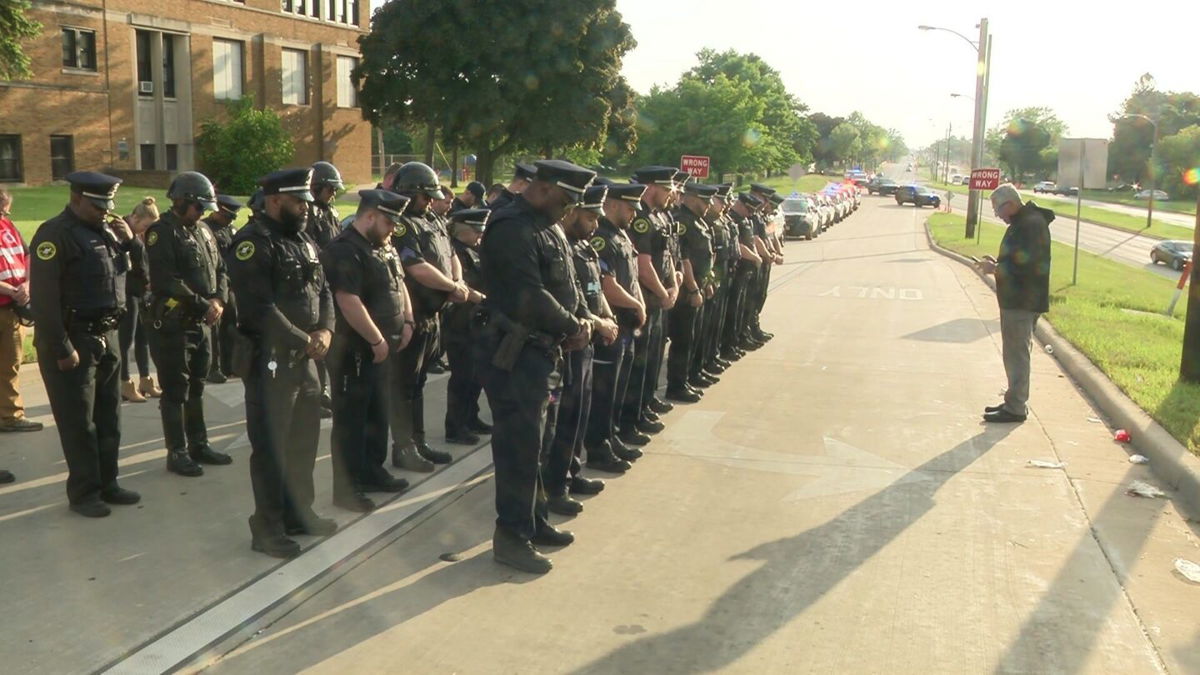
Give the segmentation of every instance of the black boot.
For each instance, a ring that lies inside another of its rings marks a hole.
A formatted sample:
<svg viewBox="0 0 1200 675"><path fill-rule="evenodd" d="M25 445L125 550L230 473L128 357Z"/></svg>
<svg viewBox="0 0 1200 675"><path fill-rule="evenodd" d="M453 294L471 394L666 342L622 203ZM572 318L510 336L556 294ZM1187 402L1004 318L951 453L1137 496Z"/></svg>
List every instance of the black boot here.
<svg viewBox="0 0 1200 675"><path fill-rule="evenodd" d="M222 465L228 465L232 463L232 457L228 454L217 451L206 443L202 445L189 447L188 453L192 460L199 464Z"/></svg>
<svg viewBox="0 0 1200 675"><path fill-rule="evenodd" d="M651 442L651 438L647 435L630 426L622 428L618 434L618 438L626 445L635 445L640 446L645 445Z"/></svg>
<svg viewBox="0 0 1200 675"><path fill-rule="evenodd" d="M167 471L186 477L197 477L202 476L204 472L202 467L193 460L185 449L181 448L168 449L167 462Z"/></svg>
<svg viewBox="0 0 1200 675"><path fill-rule="evenodd" d="M493 537L493 552L494 558L497 562L531 574L544 574L550 571L553 565L551 560L537 551L529 541L522 539L502 528L497 527Z"/></svg>
<svg viewBox="0 0 1200 675"><path fill-rule="evenodd" d="M227 454L214 450L208 442L207 429L202 398L189 399L184 405L184 424L190 457L199 464L228 465L232 463L232 457Z"/></svg>
<svg viewBox="0 0 1200 675"><path fill-rule="evenodd" d="M339 528L335 520L319 517L312 509L294 515L291 522L285 522L285 534L291 535L331 536Z"/></svg>
<svg viewBox="0 0 1200 675"><path fill-rule="evenodd" d="M423 439L415 441L415 446L420 456L435 464L448 464L452 462L453 458L450 453L432 448Z"/></svg>
<svg viewBox="0 0 1200 675"><path fill-rule="evenodd" d="M575 476L570 480L569 490L570 494L585 495L592 495L599 494L605 488L605 484L603 480L586 478L581 476Z"/></svg>
<svg viewBox="0 0 1200 675"><path fill-rule="evenodd" d="M460 430L448 430L446 433L446 442L461 445L475 445L482 441L480 437L468 430L462 429Z"/></svg>
<svg viewBox="0 0 1200 675"><path fill-rule="evenodd" d="M106 488L102 489L100 497L102 501L109 504L124 505L130 505L137 504L141 498L140 494L134 491L122 488L114 483Z"/></svg>
<svg viewBox="0 0 1200 675"><path fill-rule="evenodd" d="M392 476L388 471L381 466L376 466L368 470L368 475L362 482L357 484L358 490L364 492L376 492L399 493L409 488L409 482L405 479Z"/></svg>
<svg viewBox="0 0 1200 675"><path fill-rule="evenodd" d="M589 468L609 473L622 474L628 471L631 467L630 463L615 456L610 446L606 443L589 450L586 465Z"/></svg>
<svg viewBox="0 0 1200 675"><path fill-rule="evenodd" d="M577 500L572 498L566 494L561 495L552 496L547 499L547 509L552 513L568 516L573 516L583 512L583 504Z"/></svg>
<svg viewBox="0 0 1200 675"><path fill-rule="evenodd" d="M415 445L409 444L402 447L393 445L392 452L392 466L400 469L423 473L433 472L436 466L430 461L420 455Z"/></svg>
<svg viewBox="0 0 1200 675"><path fill-rule="evenodd" d="M488 424L482 420L476 415L473 419L469 420L466 425L469 430L476 433L485 434L491 434L493 429L492 425Z"/></svg>
<svg viewBox="0 0 1200 675"><path fill-rule="evenodd" d="M575 537L572 532L565 530L560 530L552 526L548 523L543 522L537 533L530 539L531 543L542 546L565 546L569 545L575 541Z"/></svg>
<svg viewBox="0 0 1200 675"><path fill-rule="evenodd" d="M610 446L613 453L617 458L632 462L642 457L645 454L639 449L625 445L619 438L614 438L609 441Z"/></svg>
<svg viewBox="0 0 1200 675"><path fill-rule="evenodd" d="M376 503L361 491L356 491L348 494L335 494L332 501L335 506L357 513L367 513L373 511L376 507Z"/></svg>
<svg viewBox="0 0 1200 675"><path fill-rule="evenodd" d="M669 387L666 392L666 396L669 400L685 403L695 403L700 401L700 395L693 391L685 388L673 389Z"/></svg>
<svg viewBox="0 0 1200 675"><path fill-rule="evenodd" d="M650 409L657 413L662 414L668 413L675 408L672 404L662 400L656 396L651 398L648 405Z"/></svg>
<svg viewBox="0 0 1200 675"><path fill-rule="evenodd" d="M644 419L637 423L636 429L642 433L651 435L659 433L665 429L665 425L661 422Z"/></svg>
<svg viewBox="0 0 1200 675"><path fill-rule="evenodd" d="M298 556L301 551L299 544L285 536L280 526L269 524L253 515L249 520L250 527L252 534L252 541L251 546L254 551L261 552L273 557L282 558L292 558Z"/></svg>

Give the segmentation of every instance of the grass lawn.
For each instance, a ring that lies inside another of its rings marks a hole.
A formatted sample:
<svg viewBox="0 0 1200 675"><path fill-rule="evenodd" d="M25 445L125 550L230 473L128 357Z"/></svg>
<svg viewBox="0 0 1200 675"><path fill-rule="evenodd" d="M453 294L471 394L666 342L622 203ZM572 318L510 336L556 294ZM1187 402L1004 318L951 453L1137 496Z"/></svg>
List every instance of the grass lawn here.
<svg viewBox="0 0 1200 675"><path fill-rule="evenodd" d="M1176 285L1171 280L1082 251L1079 256L1079 286L1071 286L1073 248L1055 241L1052 245L1051 308L1046 317L1063 337L1071 342L1135 402L1194 453L1200 454L1200 385L1178 381L1187 299L1184 295L1171 318L1162 315ZM1004 228L983 222L980 245L963 238L965 218L951 214L933 214L928 223L937 244L967 255L996 254Z"/></svg>
<svg viewBox="0 0 1200 675"><path fill-rule="evenodd" d="M1131 232L1164 239L1176 239L1191 240L1194 232L1190 229L1158 220L1154 220L1150 230L1145 230L1145 217L1115 212L1104 208L1084 205L1080 213L1082 220L1100 224ZM1050 199L1038 201L1031 191L1026 190L1022 192L1022 198L1037 201L1038 205L1052 210L1061 218L1074 219L1076 215L1076 203ZM948 189L956 193L966 195L969 191L968 186L954 185L930 181L929 185L940 192ZM984 194L985 201L991 192L987 190Z"/></svg>
<svg viewBox="0 0 1200 675"><path fill-rule="evenodd" d="M828 182L841 182L843 178L839 175L831 175L809 174L804 176L797 182L785 175L778 176L755 182L760 182L777 190L785 196L794 191L802 193L812 193L820 191ZM748 184L742 187L748 188Z"/></svg>
<svg viewBox="0 0 1200 675"><path fill-rule="evenodd" d="M1133 191L1121 192L1109 192L1105 190L1084 190L1084 198L1088 199L1145 208L1147 200L1133 199ZM1164 201L1155 201L1154 207L1156 211L1160 210L1170 212L1195 215L1196 211L1196 202L1188 199Z"/></svg>

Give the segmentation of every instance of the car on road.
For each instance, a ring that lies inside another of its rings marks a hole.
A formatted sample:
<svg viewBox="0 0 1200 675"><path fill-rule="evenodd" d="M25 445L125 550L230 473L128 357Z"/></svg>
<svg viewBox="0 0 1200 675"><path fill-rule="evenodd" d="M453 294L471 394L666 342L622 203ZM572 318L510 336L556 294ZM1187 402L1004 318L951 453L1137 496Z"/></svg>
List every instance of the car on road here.
<svg viewBox="0 0 1200 675"><path fill-rule="evenodd" d="M1143 200L1149 200L1152 191L1154 200L1159 201L1165 201L1170 199L1169 194L1161 190L1154 190L1144 189L1134 194L1134 199Z"/></svg>
<svg viewBox="0 0 1200 675"><path fill-rule="evenodd" d="M899 186L897 182L891 179L881 177L877 177L867 183L868 194L877 194L883 196L894 195L896 190Z"/></svg>
<svg viewBox="0 0 1200 675"><path fill-rule="evenodd" d="M1077 196L1079 193L1079 188L1076 186L1066 187L1068 186L1056 186L1051 192L1054 194L1064 196Z"/></svg>
<svg viewBox="0 0 1200 675"><path fill-rule="evenodd" d="M929 205L936 208L940 206L940 196L930 188L925 186L911 185L900 186L895 194L895 198L897 205L902 205L906 203L911 203L918 207Z"/></svg>
<svg viewBox="0 0 1200 675"><path fill-rule="evenodd" d="M821 230L821 221L815 205L808 197L800 196L786 198L780 208L783 217L784 225L783 232L785 237L801 237L810 240L819 235Z"/></svg>
<svg viewBox="0 0 1200 675"><path fill-rule="evenodd" d="M1033 190L1034 194L1041 193L1045 193L1047 194L1054 193L1056 189L1056 184L1052 181L1041 181L1034 185Z"/></svg>
<svg viewBox="0 0 1200 675"><path fill-rule="evenodd" d="M1151 250L1150 255L1151 263L1156 264L1161 262L1176 270L1182 270L1186 263L1192 259L1194 251L1193 242L1181 240L1164 240L1155 245Z"/></svg>

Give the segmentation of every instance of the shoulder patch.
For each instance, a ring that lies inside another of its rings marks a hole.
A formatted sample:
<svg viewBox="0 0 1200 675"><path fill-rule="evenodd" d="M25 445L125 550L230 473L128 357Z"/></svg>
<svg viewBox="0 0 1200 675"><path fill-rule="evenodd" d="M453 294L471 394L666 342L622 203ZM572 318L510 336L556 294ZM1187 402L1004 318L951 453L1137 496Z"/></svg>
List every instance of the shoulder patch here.
<svg viewBox="0 0 1200 675"><path fill-rule="evenodd" d="M248 240L244 240L235 248L235 256L240 261L245 261L251 258L254 254L256 249L253 241Z"/></svg>
<svg viewBox="0 0 1200 675"><path fill-rule="evenodd" d="M404 223L397 223L395 227L394 234L393 236L398 237L404 237L407 233L407 229Z"/></svg>
<svg viewBox="0 0 1200 675"><path fill-rule="evenodd" d="M153 246L157 243L158 239L158 231L149 231L146 236L146 242L147 246Z"/></svg>
<svg viewBox="0 0 1200 675"><path fill-rule="evenodd" d="M677 222L676 234L681 235L685 234L687 230L687 225L682 221Z"/></svg>
<svg viewBox="0 0 1200 675"><path fill-rule="evenodd" d="M589 241L594 250L598 252L603 251L606 245L606 241L603 237L599 236L595 236Z"/></svg>
<svg viewBox="0 0 1200 675"><path fill-rule="evenodd" d="M650 231L651 227L650 221L644 217L637 217L630 226L636 232L640 234L644 234Z"/></svg>
<svg viewBox="0 0 1200 675"><path fill-rule="evenodd" d="M44 261L48 261L54 258L57 252L56 245L52 242L47 241L38 245L36 249L36 254L39 259Z"/></svg>

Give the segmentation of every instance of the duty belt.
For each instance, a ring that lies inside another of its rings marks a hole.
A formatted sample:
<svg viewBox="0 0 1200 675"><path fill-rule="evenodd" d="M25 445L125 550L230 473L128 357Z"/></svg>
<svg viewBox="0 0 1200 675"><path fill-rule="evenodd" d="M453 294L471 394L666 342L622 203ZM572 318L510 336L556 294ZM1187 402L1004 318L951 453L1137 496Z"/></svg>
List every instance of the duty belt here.
<svg viewBox="0 0 1200 675"><path fill-rule="evenodd" d="M74 317L69 317L67 323L67 330L71 332L81 332L94 335L102 335L117 328L120 322L120 313L99 318L87 320Z"/></svg>

